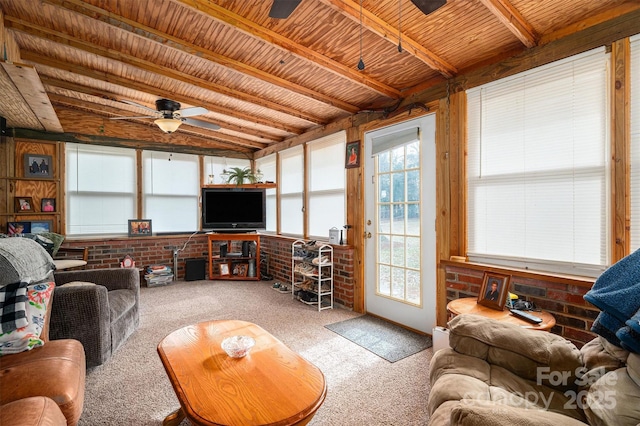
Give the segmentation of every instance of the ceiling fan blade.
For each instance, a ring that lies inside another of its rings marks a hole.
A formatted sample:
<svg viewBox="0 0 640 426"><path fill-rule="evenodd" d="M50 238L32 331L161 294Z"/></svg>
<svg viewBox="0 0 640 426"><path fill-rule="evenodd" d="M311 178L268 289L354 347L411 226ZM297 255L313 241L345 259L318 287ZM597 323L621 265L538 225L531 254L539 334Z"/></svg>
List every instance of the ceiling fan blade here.
<svg viewBox="0 0 640 426"><path fill-rule="evenodd" d="M187 108L179 110L174 112L174 116L181 117L189 117L193 116L202 115L208 113L208 109L201 107L189 107L191 108Z"/></svg>
<svg viewBox="0 0 640 426"><path fill-rule="evenodd" d="M146 110L152 111L155 115L153 116L156 117L158 112L157 110L153 109L141 104L137 103L136 102L124 99L121 101L130 105L145 109Z"/></svg>
<svg viewBox="0 0 640 426"><path fill-rule="evenodd" d="M446 4L446 0L411 0L414 5L421 11L426 15L431 13L445 4Z"/></svg>
<svg viewBox="0 0 640 426"><path fill-rule="evenodd" d="M190 125L207 129L212 130L216 130L220 129L220 126L216 124L201 120L189 118L183 118L182 120L184 124Z"/></svg>
<svg viewBox="0 0 640 426"><path fill-rule="evenodd" d="M284 19L288 18L298 5L300 4L301 0L273 0L273 3L269 13L269 17L277 19Z"/></svg>
<svg viewBox="0 0 640 426"><path fill-rule="evenodd" d="M155 116L130 116L114 117L110 117L111 120L116 120L131 119L135 119L158 118L157 115L153 115Z"/></svg>

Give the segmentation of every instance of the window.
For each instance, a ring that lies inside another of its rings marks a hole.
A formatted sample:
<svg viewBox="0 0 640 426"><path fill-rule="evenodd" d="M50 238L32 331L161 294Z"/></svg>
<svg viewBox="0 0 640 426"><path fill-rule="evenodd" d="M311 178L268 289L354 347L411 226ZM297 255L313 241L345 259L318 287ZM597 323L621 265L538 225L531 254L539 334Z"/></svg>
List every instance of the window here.
<svg viewBox="0 0 640 426"><path fill-rule="evenodd" d="M199 180L199 165L198 156L185 154L172 154L163 152L143 151L143 179L144 219L151 219L154 233L161 232L193 232L199 229L199 195L200 191Z"/></svg>
<svg viewBox="0 0 640 426"><path fill-rule="evenodd" d="M274 233L277 231L276 190L275 188L268 188L266 191L266 216L267 222L265 231ZM277 182L276 159L276 154L272 154L256 160L256 170L260 170L263 175L263 180L266 182Z"/></svg>
<svg viewBox="0 0 640 426"><path fill-rule="evenodd" d="M280 178L278 182L280 189L280 231L282 234L303 235L303 219L304 165L303 156L304 158L303 146L300 145L295 147L284 150L279 153L280 170Z"/></svg>
<svg viewBox="0 0 640 426"><path fill-rule="evenodd" d="M66 143L66 182L67 202L66 213L67 235L86 235L127 233L128 220L136 217L136 161L135 150L129 149Z"/></svg>
<svg viewBox="0 0 640 426"><path fill-rule="evenodd" d="M631 109L631 149L630 174L631 228L630 245L632 252L640 248L640 34L631 38Z"/></svg>
<svg viewBox="0 0 640 426"><path fill-rule="evenodd" d="M309 190L307 195L308 201L308 236L320 238L327 238L329 234L329 229L333 227L340 229L346 224L345 213L345 171L344 162L346 133L342 131L322 138L308 144L308 162Z"/></svg>
<svg viewBox="0 0 640 426"><path fill-rule="evenodd" d="M542 270L596 276L608 265L609 207L608 157L609 143L608 55L601 48L476 88L468 91L468 202L467 217L469 258L476 261Z"/></svg>

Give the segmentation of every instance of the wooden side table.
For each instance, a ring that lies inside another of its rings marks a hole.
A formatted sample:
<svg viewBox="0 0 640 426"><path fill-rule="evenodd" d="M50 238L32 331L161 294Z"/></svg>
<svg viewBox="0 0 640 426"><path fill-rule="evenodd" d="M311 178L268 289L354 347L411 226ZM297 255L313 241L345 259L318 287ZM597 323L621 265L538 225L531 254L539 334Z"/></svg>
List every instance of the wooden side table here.
<svg viewBox="0 0 640 426"><path fill-rule="evenodd" d="M505 308L501 311L486 307L477 303L477 299L473 297L469 298L462 298L451 301L447 305L447 310L451 319L458 315L466 313L478 315L498 320L499 321L513 323L529 329L548 331L556 324L555 318L549 313L545 311L531 311L531 314L541 318L543 321L539 324L530 323L511 314L509 310Z"/></svg>

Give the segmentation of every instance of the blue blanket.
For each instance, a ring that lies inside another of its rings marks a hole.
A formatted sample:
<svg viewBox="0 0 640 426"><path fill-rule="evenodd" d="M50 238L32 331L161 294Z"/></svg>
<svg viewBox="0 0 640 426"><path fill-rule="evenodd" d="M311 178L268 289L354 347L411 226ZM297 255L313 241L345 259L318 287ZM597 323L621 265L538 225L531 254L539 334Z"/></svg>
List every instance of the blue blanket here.
<svg viewBox="0 0 640 426"><path fill-rule="evenodd" d="M592 331L600 335L615 345L636 352L640 352L640 327L638 323L640 319L640 250L637 250L610 267L597 279L592 288L583 298L602 310L593 325Z"/></svg>

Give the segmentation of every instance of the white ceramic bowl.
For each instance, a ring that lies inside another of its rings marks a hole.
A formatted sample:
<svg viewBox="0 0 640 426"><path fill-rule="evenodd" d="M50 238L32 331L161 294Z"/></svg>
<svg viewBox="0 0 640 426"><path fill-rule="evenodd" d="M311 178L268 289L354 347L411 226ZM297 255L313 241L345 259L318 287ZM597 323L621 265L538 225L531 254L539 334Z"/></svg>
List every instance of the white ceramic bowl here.
<svg viewBox="0 0 640 426"><path fill-rule="evenodd" d="M226 338L222 341L221 346L229 356L235 358L239 358L243 357L249 353L251 349L255 344L255 340L249 336L237 335Z"/></svg>

